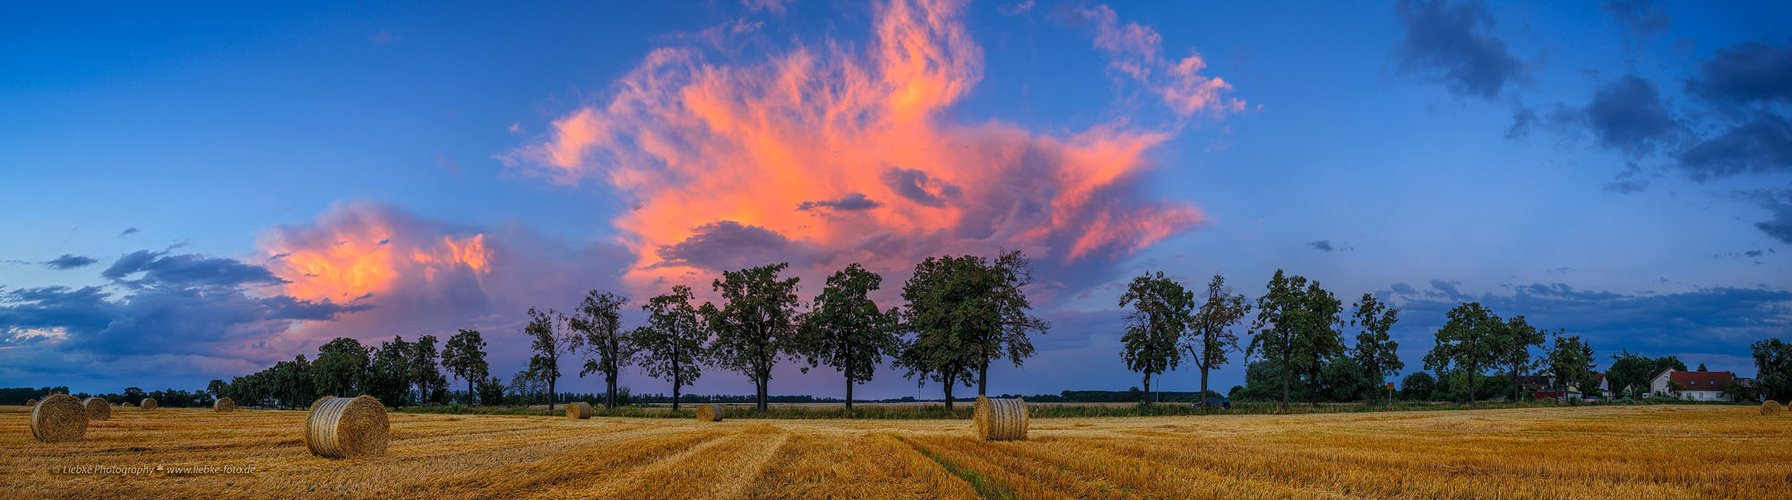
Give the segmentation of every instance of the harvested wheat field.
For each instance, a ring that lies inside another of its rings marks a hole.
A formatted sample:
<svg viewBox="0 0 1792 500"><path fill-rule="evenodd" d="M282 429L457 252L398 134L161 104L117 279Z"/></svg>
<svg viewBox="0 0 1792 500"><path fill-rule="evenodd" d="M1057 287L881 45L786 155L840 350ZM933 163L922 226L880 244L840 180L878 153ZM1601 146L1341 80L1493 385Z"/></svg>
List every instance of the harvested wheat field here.
<svg viewBox="0 0 1792 500"><path fill-rule="evenodd" d="M24 407L0 408L0 498L74 497L97 491L130 491L135 496L297 495L614 498L815 497L938 498L1228 497L1232 496L1782 498L1792 481L1792 417L1762 417L1754 406L1638 406L1306 415L1033 419L1025 441L985 442L973 435L970 420L730 420L705 424L688 420L391 414L389 447L383 457L324 459L308 453L304 440L306 412L179 409L115 413L111 420L92 422L81 441L42 444L33 439Z"/></svg>

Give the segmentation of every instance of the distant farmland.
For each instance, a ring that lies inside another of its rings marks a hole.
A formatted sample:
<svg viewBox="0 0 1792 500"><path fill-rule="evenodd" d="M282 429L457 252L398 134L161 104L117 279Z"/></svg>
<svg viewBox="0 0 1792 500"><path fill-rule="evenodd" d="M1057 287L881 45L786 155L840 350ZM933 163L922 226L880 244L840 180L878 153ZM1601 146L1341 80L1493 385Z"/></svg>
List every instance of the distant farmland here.
<svg viewBox="0 0 1792 500"><path fill-rule="evenodd" d="M391 414L392 445L384 457L334 461L310 456L302 441L303 411L118 410L109 421L94 422L80 442L41 445L32 439L24 407L0 408L0 497L23 498L125 494L140 496L177 495L526 496L654 498L785 497L1039 498L1268 496L1551 497L1574 496L1672 498L1699 496L1782 498L1792 485L1792 417L1762 417L1754 407L1679 405L1335 414L1035 419L1027 442L974 441L967 420L731 420L707 425L685 419L568 419L551 417Z"/></svg>

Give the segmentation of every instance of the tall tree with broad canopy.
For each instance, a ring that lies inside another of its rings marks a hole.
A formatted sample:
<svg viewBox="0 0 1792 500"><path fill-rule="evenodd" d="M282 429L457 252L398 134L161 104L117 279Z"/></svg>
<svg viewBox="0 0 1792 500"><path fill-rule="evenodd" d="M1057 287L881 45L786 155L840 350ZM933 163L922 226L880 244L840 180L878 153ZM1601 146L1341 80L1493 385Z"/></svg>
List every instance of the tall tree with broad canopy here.
<svg viewBox="0 0 1792 500"><path fill-rule="evenodd" d="M407 403L412 385L414 372L410 366L410 361L414 354L412 344L395 335L392 340L381 344L373 353L371 375L368 380L367 392L376 397L388 406L400 406Z"/></svg>
<svg viewBox="0 0 1792 500"><path fill-rule="evenodd" d="M1050 323L1029 315L1030 303L1023 289L1032 281L1027 260L1020 251L1003 253L993 261L973 255L930 257L917 264L915 272L903 289L905 328L916 336L898 360L899 365L910 369L908 376L939 381L946 386L948 407L951 403L950 391L961 379L975 381L979 395L987 395L988 368L991 361L1006 357L1018 366L1035 351L1029 336L1049 329ZM967 377L959 371L961 366L971 372Z"/></svg>
<svg viewBox="0 0 1792 500"><path fill-rule="evenodd" d="M650 298L643 308L648 314L646 325L636 328L632 335L641 352L640 364L650 376L672 381L673 411L678 410L682 387L688 386L701 376L701 362L709 332L697 308L691 304L693 293L689 286L677 285L669 293Z"/></svg>
<svg viewBox="0 0 1792 500"><path fill-rule="evenodd" d="M345 337L338 337L318 347L318 358L313 363L312 373L314 380L314 387L320 394L341 397L352 397L364 392L364 387L371 360L369 350L356 339Z"/></svg>
<svg viewBox="0 0 1792 500"><path fill-rule="evenodd" d="M1500 330L1498 337L1500 350L1499 363L1506 368L1513 382L1513 401L1524 401L1521 379L1533 364L1532 347L1541 347L1546 338L1545 333L1530 325L1522 315L1511 317Z"/></svg>
<svg viewBox="0 0 1792 500"><path fill-rule="evenodd" d="M1228 292L1223 276L1217 274L1209 281L1206 297L1189 321L1189 329L1182 345L1201 372L1201 393L1200 404L1205 412L1208 408L1207 397L1210 371L1222 366L1228 362L1227 352L1238 350L1238 337L1232 330L1252 309L1243 294Z"/></svg>
<svg viewBox="0 0 1792 500"><path fill-rule="evenodd" d="M1575 387L1583 393L1595 390L1594 364L1595 360L1593 348L1579 336L1567 336L1558 332L1554 337L1552 346L1546 356L1546 362L1549 373L1555 377L1559 389L1565 390L1569 387Z"/></svg>
<svg viewBox="0 0 1792 500"><path fill-rule="evenodd" d="M629 334L621 326L620 308L628 302L628 297L613 293L591 290L572 315L567 318L568 329L579 338L587 353L595 357L587 360L579 374L581 378L592 373L601 373L604 377L606 392L604 404L606 409L614 409L617 405L618 379L622 369L633 364L638 349Z"/></svg>
<svg viewBox="0 0 1792 500"><path fill-rule="evenodd" d="M538 380L546 383L549 412L553 411L556 394L557 381L562 375L559 366L560 356L572 352L581 345L582 338L568 329L562 327L563 315L551 309L543 312L531 307L527 313L530 319L522 331L531 340L531 348L533 352L528 369L512 379Z"/></svg>
<svg viewBox="0 0 1792 500"><path fill-rule="evenodd" d="M412 345L412 354L409 365L411 369L410 382L415 385L420 402L440 403L445 400L447 393L447 381L437 366L439 352L437 347L438 339L432 335L422 335Z"/></svg>
<svg viewBox="0 0 1792 500"><path fill-rule="evenodd" d="M1476 380L1487 367L1499 361L1502 353L1500 336L1505 327L1500 318L1477 302L1468 302L1452 308L1447 314L1447 324L1435 332L1436 345L1425 357L1425 368L1436 372L1459 371L1466 375L1468 383L1468 403L1472 406L1476 403L1475 392Z"/></svg>
<svg viewBox="0 0 1792 500"><path fill-rule="evenodd" d="M1267 286L1266 294L1257 300L1258 315L1251 328L1253 335L1246 357L1258 351L1281 366L1281 408L1287 408L1292 377L1303 373L1314 386L1309 392L1309 399L1316 403L1326 361L1343 352L1341 336L1337 328L1342 303L1317 283L1298 275L1289 277L1279 268Z"/></svg>
<svg viewBox="0 0 1792 500"><path fill-rule="evenodd" d="M1382 303L1371 294L1364 293L1355 306L1357 311L1352 315L1351 326L1363 328L1356 337L1356 343L1352 351L1353 358L1370 376L1374 384L1379 387L1386 381L1386 377L1394 376L1405 366L1398 356L1398 343L1390 338L1389 330L1398 320L1399 310Z"/></svg>
<svg viewBox="0 0 1792 500"><path fill-rule="evenodd" d="M1757 369L1757 386L1761 395L1768 399L1783 402L1792 401L1792 345L1777 338L1758 340L1750 345Z"/></svg>
<svg viewBox="0 0 1792 500"><path fill-rule="evenodd" d="M803 315L801 321L804 349L810 366L824 365L841 371L846 383L846 409L852 409L854 386L871 380L885 355L896 355L901 344L897 326L899 311L893 308L887 311L880 310L869 295L881 287L882 276L865 269L856 262L829 277L823 290L815 297L809 313Z"/></svg>
<svg viewBox="0 0 1792 500"><path fill-rule="evenodd" d="M716 338L710 349L716 364L747 376L756 386L757 408L761 413L767 410L768 385L772 370L779 358L800 356L802 344L795 322L800 301L797 296L799 278L780 279L779 274L789 266L786 262L734 271L725 271L722 278L712 282L712 289L721 295L724 304L720 307L707 303L700 309Z"/></svg>
<svg viewBox="0 0 1792 500"><path fill-rule="evenodd" d="M484 349L487 345L479 331L462 329L449 339L442 352L442 365L458 379L467 380L468 388L466 396L469 403L474 399L476 390L475 384L489 375L489 367Z"/></svg>
<svg viewBox="0 0 1792 500"><path fill-rule="evenodd" d="M1154 274L1148 273L1134 278L1119 300L1119 307L1133 307L1128 313L1126 326L1121 339L1123 346L1121 355L1129 370L1143 373L1144 402L1152 404L1151 377L1174 369L1181 363L1182 353L1178 344L1188 327L1193 307L1193 294L1176 281L1168 278L1160 271Z"/></svg>

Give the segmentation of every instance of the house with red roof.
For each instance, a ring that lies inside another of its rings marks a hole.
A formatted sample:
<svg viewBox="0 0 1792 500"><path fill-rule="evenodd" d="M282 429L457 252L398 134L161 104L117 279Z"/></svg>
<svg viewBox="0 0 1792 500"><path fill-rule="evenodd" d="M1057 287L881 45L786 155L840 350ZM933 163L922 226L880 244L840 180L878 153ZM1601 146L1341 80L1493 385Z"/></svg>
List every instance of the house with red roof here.
<svg viewBox="0 0 1792 500"><path fill-rule="evenodd" d="M1669 368L1652 378L1650 384L1650 394L1700 401L1731 401L1732 399L1722 391L1736 378L1732 372L1693 371L1682 371Z"/></svg>

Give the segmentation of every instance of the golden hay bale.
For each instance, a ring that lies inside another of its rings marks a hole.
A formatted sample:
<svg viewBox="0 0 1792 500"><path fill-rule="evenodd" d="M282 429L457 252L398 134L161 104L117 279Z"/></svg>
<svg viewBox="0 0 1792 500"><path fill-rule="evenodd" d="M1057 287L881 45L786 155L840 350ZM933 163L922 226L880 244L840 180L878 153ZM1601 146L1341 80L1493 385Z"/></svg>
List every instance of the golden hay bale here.
<svg viewBox="0 0 1792 500"><path fill-rule="evenodd" d="M103 398L91 397L83 401L89 420L98 421L104 421L109 419L111 412L111 404Z"/></svg>
<svg viewBox="0 0 1792 500"><path fill-rule="evenodd" d="M30 420L30 427L35 438L42 442L49 443L78 440L83 437L88 425L88 417L87 408L76 398L62 394L53 394L34 405Z"/></svg>
<svg viewBox="0 0 1792 500"><path fill-rule="evenodd" d="M139 406L145 410L153 410L157 408L157 402L152 398L144 398Z"/></svg>
<svg viewBox="0 0 1792 500"><path fill-rule="evenodd" d="M355 398L327 398L314 404L307 417L306 430L306 444L314 455L331 458L346 458L383 455L387 446L389 429L386 410L378 399L363 395Z"/></svg>
<svg viewBox="0 0 1792 500"><path fill-rule="evenodd" d="M1024 400L1019 398L1009 399L995 399L979 396L973 410L973 421L977 437L986 440L1025 440L1027 436L1028 422L1028 411Z"/></svg>
<svg viewBox="0 0 1792 500"><path fill-rule="evenodd" d="M696 406L696 419L700 422L716 422L722 420L722 411L719 406L710 404L704 404Z"/></svg>
<svg viewBox="0 0 1792 500"><path fill-rule="evenodd" d="M35 399L28 399L28 401L24 404L27 406L35 406L39 400Z"/></svg>
<svg viewBox="0 0 1792 500"><path fill-rule="evenodd" d="M581 402L573 402L566 405L566 414L568 418L577 419L589 419L592 415L592 408L589 403Z"/></svg>
<svg viewBox="0 0 1792 500"><path fill-rule="evenodd" d="M1761 415L1766 416L1773 416L1777 415L1782 411L1782 407L1778 402L1771 400L1766 400L1762 405L1760 411Z"/></svg>
<svg viewBox="0 0 1792 500"><path fill-rule="evenodd" d="M328 400L335 398L335 396L330 396L326 395L319 398L312 403L309 408L308 412L316 410L319 405Z"/></svg>
<svg viewBox="0 0 1792 500"><path fill-rule="evenodd" d="M215 401L214 406L214 410L218 412L230 412L234 411L236 406L233 400L228 397L222 397Z"/></svg>

